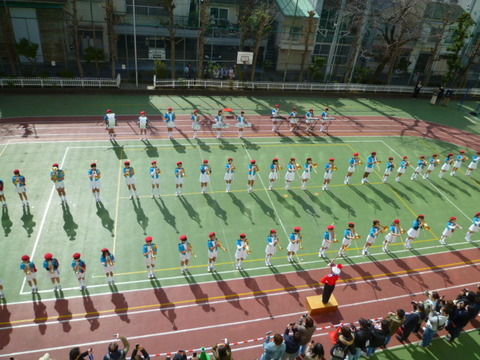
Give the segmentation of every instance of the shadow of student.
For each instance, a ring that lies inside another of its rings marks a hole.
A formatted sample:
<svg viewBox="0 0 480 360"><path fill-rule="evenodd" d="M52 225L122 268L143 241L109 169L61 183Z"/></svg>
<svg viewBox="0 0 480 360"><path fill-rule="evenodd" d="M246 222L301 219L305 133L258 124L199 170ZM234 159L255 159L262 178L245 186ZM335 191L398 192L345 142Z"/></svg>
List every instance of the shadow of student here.
<svg viewBox="0 0 480 360"><path fill-rule="evenodd" d="M203 311L208 312L214 312L216 311L215 307L211 306L209 303L209 299L208 294L205 293L200 285L196 281L192 275L188 271L184 274L188 283L188 287L196 299L195 303L202 307Z"/></svg>
<svg viewBox="0 0 480 360"><path fill-rule="evenodd" d="M143 142L145 145L145 152L148 157L153 158L158 158L159 156L158 150L157 147L153 146L150 142L149 140L143 140Z"/></svg>
<svg viewBox="0 0 480 360"><path fill-rule="evenodd" d="M139 224L143 231L143 234L146 235L146 228L148 227L149 219L145 214L142 207L139 199L138 198L136 202L134 199L131 200L134 208L134 210L136 214L137 223Z"/></svg>
<svg viewBox="0 0 480 360"><path fill-rule="evenodd" d="M204 195L204 196L207 202L207 203L212 209L215 215L221 219L225 224L225 225L229 225L227 221L228 217L227 212L222 208L220 206L216 200L211 196L208 193Z"/></svg>
<svg viewBox="0 0 480 360"><path fill-rule="evenodd" d="M46 322L48 319L48 313L47 313L45 304L41 301L41 298L39 294L37 294L38 299L34 298L33 301L33 309L35 317L34 322L34 323L38 325L38 329L41 334L44 335L46 331L47 327Z"/></svg>
<svg viewBox="0 0 480 360"><path fill-rule="evenodd" d="M175 322L177 316L175 310L175 304L170 301L166 293L162 287L158 279L154 278L150 280L151 284L154 290L155 297L156 297L159 304L159 309L162 314L172 325L172 330L177 330L178 328Z"/></svg>
<svg viewBox="0 0 480 360"><path fill-rule="evenodd" d="M201 223L200 215L192 206L184 196L179 196L179 199L182 204L184 208L187 212L190 218L196 222L198 224L199 228L203 228L202 224Z"/></svg>
<svg viewBox="0 0 480 360"><path fill-rule="evenodd" d="M11 230L13 223L10 218L9 215L8 208L4 207L6 208L2 208L2 216L1 220L2 226L4 232L4 236L7 237L8 237L11 232Z"/></svg>
<svg viewBox="0 0 480 360"><path fill-rule="evenodd" d="M270 318L273 318L273 316L270 309L270 304L268 296L265 292L261 290L255 278L249 277L244 277L244 282L246 287L250 289L252 292L252 294L257 302L263 307L264 307Z"/></svg>
<svg viewBox="0 0 480 360"><path fill-rule="evenodd" d="M172 143L173 147L178 153L182 153L182 154L186 153L186 146L180 143L174 139L170 139L171 143Z"/></svg>
<svg viewBox="0 0 480 360"><path fill-rule="evenodd" d="M290 282L285 274L277 273L273 275L275 280L282 285L283 289L290 295L292 296L299 305L303 306L303 304L301 303L299 294L295 286L291 283Z"/></svg>
<svg viewBox="0 0 480 360"><path fill-rule="evenodd" d="M72 241L76 239L77 232L76 231L78 228L78 224L75 223L73 216L70 211L68 204L66 204L62 203L62 208L64 224L63 228L70 241Z"/></svg>
<svg viewBox="0 0 480 360"><path fill-rule="evenodd" d="M118 160L123 160L127 159L127 156L124 150L124 149L123 145L119 145L115 139L111 137L110 142L112 145L111 149L110 147L109 149L113 150Z"/></svg>
<svg viewBox="0 0 480 360"><path fill-rule="evenodd" d="M0 339L0 350L6 347L10 342L10 335L13 331L12 325L10 320L11 318L11 313L8 309L8 307L6 303L6 301L3 297L0 302L0 321L2 324L2 328Z"/></svg>
<svg viewBox="0 0 480 360"><path fill-rule="evenodd" d="M316 195L312 193L308 190L306 190L305 193L310 199L312 201L317 205L319 206L320 210L324 213L328 214L336 220L340 220L336 213L332 212L332 207L326 205L321 202L317 195ZM329 193L330 196L330 192L326 192Z"/></svg>
<svg viewBox="0 0 480 360"><path fill-rule="evenodd" d="M55 302L54 308L57 312L58 314L57 321L62 325L63 331L67 333L71 331L72 327L71 328L70 320L73 318L72 313L69 308L69 301L66 299L61 298L57 298Z"/></svg>
<svg viewBox="0 0 480 360"><path fill-rule="evenodd" d="M121 320L127 322L125 323L130 323L130 320L128 316L128 304L125 299L125 297L122 293L115 292L111 294L111 302L114 304L115 308L115 312Z"/></svg>
<svg viewBox="0 0 480 360"><path fill-rule="evenodd" d="M26 231L28 237L31 237L31 235L36 224L31 213L29 205L25 207L23 207L23 213L21 219L23 223L23 227Z"/></svg>
<svg viewBox="0 0 480 360"><path fill-rule="evenodd" d="M279 223L274 209L267 205L256 193L252 192L250 195L257 203L261 208L266 215L268 216L278 225Z"/></svg>
<svg viewBox="0 0 480 360"><path fill-rule="evenodd" d="M296 208L292 205L282 196L275 190L273 190L272 193L276 196L277 200L282 206L283 208L288 210L291 211L294 216L294 217L299 218L301 217L300 213L298 212ZM291 191L290 191L287 193L291 193Z"/></svg>
<svg viewBox="0 0 480 360"><path fill-rule="evenodd" d="M305 201L305 200L294 191L292 191L291 194L293 200L300 205L302 209L304 209L306 213L314 217L315 218L319 218L320 216L311 205L306 202Z"/></svg>
<svg viewBox="0 0 480 360"><path fill-rule="evenodd" d="M233 204L237 206L242 214L247 217L248 217L253 226L255 223L253 219L253 215L251 209L245 206L244 202L240 201L234 194L230 192L228 194L232 200Z"/></svg>
<svg viewBox="0 0 480 360"><path fill-rule="evenodd" d="M114 236L114 226L115 222L114 221L110 216L108 211L104 206L102 202L96 202L96 208L97 210L96 215L100 218L102 226L106 229L111 233L111 236Z"/></svg>
<svg viewBox="0 0 480 360"><path fill-rule="evenodd" d="M216 281L218 286L224 295L225 298L228 304L232 305L235 308L241 310L244 314L245 315L249 315L248 311L242 307L239 295L232 290L229 285L227 281L223 280L223 279L220 274L216 272L212 272L212 276Z"/></svg>
<svg viewBox="0 0 480 360"><path fill-rule="evenodd" d="M211 152L211 150L210 146L205 143L202 139L196 139L197 143L201 150L207 152Z"/></svg>
<svg viewBox="0 0 480 360"><path fill-rule="evenodd" d="M90 331L94 331L98 329L100 327L100 323L98 319L99 315L99 313L96 309L90 297L88 290L84 290L82 293L82 297L84 305L85 311L85 318L90 324Z"/></svg>
<svg viewBox="0 0 480 360"><path fill-rule="evenodd" d="M165 204L162 198L156 199L158 198L153 199L156 205L159 209L163 215L165 222L174 228L177 234L180 232L177 228L176 223L176 217L170 212L168 208Z"/></svg>

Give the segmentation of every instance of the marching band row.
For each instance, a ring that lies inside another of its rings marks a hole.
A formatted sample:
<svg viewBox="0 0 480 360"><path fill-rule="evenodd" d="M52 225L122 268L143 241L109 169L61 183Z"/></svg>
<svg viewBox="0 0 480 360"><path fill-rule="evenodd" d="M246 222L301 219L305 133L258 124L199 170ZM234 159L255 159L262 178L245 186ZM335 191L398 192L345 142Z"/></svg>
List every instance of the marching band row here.
<svg viewBox="0 0 480 360"><path fill-rule="evenodd" d="M382 249L385 253L391 252L388 247L399 239L403 241L402 235L406 234L405 248L411 250L413 241L420 236L420 230L429 230L430 226L425 221L425 215L419 214L408 231L404 230L399 219L394 219L390 225L382 225L379 220L374 220L365 242L362 252L363 256L369 256L371 247L381 234L385 234ZM189 263L192 257L196 259L197 255L192 243L186 235L181 235L178 246L181 274L189 273ZM154 270L156 265L158 249L151 236L147 236L141 252L145 258L148 278L155 278ZM229 252L217 237L215 232L211 232L206 243L208 258L207 271L212 272L216 271L215 264L217 260L219 249L225 252ZM54 287L54 291L61 291L59 264L58 260L50 253L44 255L43 266ZM235 243L235 250L236 269L243 271L243 261L252 253L250 241L243 232ZM335 258L347 256L347 251L354 241L358 240L362 237L357 233L354 222L349 222L343 233L341 245ZM283 249L276 229L271 229L266 239L265 258L266 267L273 266L271 261L276 252ZM294 257L299 250L303 250L303 237L301 233L301 227L294 227L293 231L288 238L287 253L287 260L291 263L295 262ZM100 262L104 270L109 285L114 287L115 256L105 247L101 251ZM28 255L23 255L20 268L24 273L33 293L38 291L36 275L37 270L34 263ZM85 275L87 267L80 253L74 253L71 267L79 282L81 291L87 288ZM326 253L333 243L338 243L334 224L327 226L319 252L318 257L327 258ZM447 245L446 241L458 229L463 229L457 222L457 217L451 216L448 221L439 240L442 245ZM470 243L472 234L480 231L480 211L473 218L472 224L468 229L465 238Z"/></svg>
<svg viewBox="0 0 480 360"><path fill-rule="evenodd" d="M329 135L328 130L330 125L335 118L329 115L329 108L325 108L320 117L316 117L314 113L314 109L310 109L305 115L300 115L294 107L289 115L280 113L280 105L275 105L271 112L272 126L272 131L277 133L280 126L284 121L290 124L290 131L294 133L298 131L303 123L306 125L305 132L313 132L317 123L321 122L320 132ZM104 122L111 140L116 136L115 131L117 124L116 115L109 108L104 117ZM216 138L222 138L222 130L230 128L230 124L225 121L224 114L224 110L218 110L217 114L215 117L215 122L212 126L217 132ZM163 115L167 128L168 136L169 140L174 138L173 131L176 127L176 116L172 108L168 108L167 112ZM146 131L149 126L149 121L145 111L141 111L137 121L140 132L141 140L147 140L147 135ZM247 121L245 115L245 111L242 110L239 116L237 116L235 125L238 129L238 138L243 138L243 130L248 127L252 127L252 123ZM198 140L198 132L202 127L198 110L193 110L191 117L193 133L193 138Z"/></svg>
<svg viewBox="0 0 480 360"><path fill-rule="evenodd" d="M382 182L387 183L389 177L397 167L395 182L399 182L409 167L414 169L410 179L415 182L420 174L424 179L428 179L435 168L440 167L439 178L443 178L446 172L450 171L450 176L455 176L462 164L469 159L463 150L457 155L450 153L444 158L442 166L438 154L433 154L428 161L425 156L420 156L418 160L412 164L405 155L397 166L393 157L389 157L383 174ZM311 178L313 172L317 173L318 163L313 162L312 158L308 157L302 167L294 157L286 164L285 181L285 189L290 190L292 183L297 177L300 181L302 190L306 190L307 183ZM65 188L65 171L59 168L59 163L54 163L50 175L50 179L54 184L63 205L67 203ZM95 162L90 165L88 177L93 195L97 202L101 202L100 195L102 173ZM27 192L25 176L17 168L12 178L12 182L24 206L29 206ZM131 199L139 197L136 187L135 176L135 170L127 159L122 171ZM160 177L161 171L157 165L157 161L152 161L149 170L151 185L151 197L160 197ZM176 196L183 195L183 186L187 174L182 161L178 161L173 171L176 187ZM212 166L206 158L200 167L200 175L199 180L202 194L206 194L212 173ZM377 158L377 152L372 152L365 163L365 169L361 181L362 185L369 183L369 175L383 162ZM231 192L231 188L237 169L233 158L228 158L223 170L227 193ZM274 158L268 168L269 190L273 190L274 185L283 169L278 158ZM252 192L260 167L253 158L246 168L248 179L247 186L248 192ZM329 190L329 185L334 173L338 169L335 163L335 158L330 158L324 166L324 179L322 189ZM363 165L358 153L354 153L348 164L347 174L344 179L344 184L351 185L351 178L359 166ZM477 167L480 157L480 150L472 158L465 173L468 178ZM7 207L4 191L4 182L0 178L0 199L3 207Z"/></svg>

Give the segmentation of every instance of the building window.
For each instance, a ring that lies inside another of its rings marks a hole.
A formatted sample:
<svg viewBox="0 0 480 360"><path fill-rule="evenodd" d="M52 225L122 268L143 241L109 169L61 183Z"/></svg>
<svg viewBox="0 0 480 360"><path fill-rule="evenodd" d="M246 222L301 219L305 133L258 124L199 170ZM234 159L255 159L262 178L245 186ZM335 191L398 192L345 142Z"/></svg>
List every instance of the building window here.
<svg viewBox="0 0 480 360"><path fill-rule="evenodd" d="M211 20L215 22L215 26L220 27L227 27L229 23L228 18L228 9L224 8L218 8L212 7L211 9L210 7Z"/></svg>
<svg viewBox="0 0 480 360"><path fill-rule="evenodd" d="M298 27L296 26L294 27L290 27L289 41L290 40L294 42L298 42L300 40L302 32L302 27Z"/></svg>

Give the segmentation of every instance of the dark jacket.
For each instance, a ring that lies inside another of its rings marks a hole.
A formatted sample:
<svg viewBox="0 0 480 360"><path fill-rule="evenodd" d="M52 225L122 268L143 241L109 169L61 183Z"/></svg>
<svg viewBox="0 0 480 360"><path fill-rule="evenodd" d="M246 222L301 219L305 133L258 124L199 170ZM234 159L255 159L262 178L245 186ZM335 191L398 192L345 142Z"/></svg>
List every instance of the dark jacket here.
<svg viewBox="0 0 480 360"><path fill-rule="evenodd" d="M385 345L386 339L386 338L389 334L389 332L387 331L383 331L380 329L373 328L375 329L372 332L372 336L370 340L369 347L377 348Z"/></svg>
<svg viewBox="0 0 480 360"><path fill-rule="evenodd" d="M414 313L407 314L406 317L405 321L403 325L403 329L405 330L410 329L414 329L421 319L420 314L417 312L412 312Z"/></svg>
<svg viewBox="0 0 480 360"><path fill-rule="evenodd" d="M290 330L291 329L287 327L284 334L284 340L286 347L286 348L285 352L289 354L293 354L298 352L301 346L300 342L296 342L293 336L289 334Z"/></svg>
<svg viewBox="0 0 480 360"><path fill-rule="evenodd" d="M372 328L368 328L366 329L362 328L358 328L355 332L355 347L358 348L365 349L367 341L371 339Z"/></svg>

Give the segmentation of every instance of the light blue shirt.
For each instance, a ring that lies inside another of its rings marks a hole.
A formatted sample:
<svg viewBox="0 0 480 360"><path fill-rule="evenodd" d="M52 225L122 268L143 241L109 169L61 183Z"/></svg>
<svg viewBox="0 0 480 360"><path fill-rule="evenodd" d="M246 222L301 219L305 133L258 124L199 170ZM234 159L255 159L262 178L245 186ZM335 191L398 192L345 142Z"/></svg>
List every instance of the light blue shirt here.
<svg viewBox="0 0 480 360"><path fill-rule="evenodd" d="M245 123L245 117L240 115L240 116L237 117L237 121L241 123Z"/></svg>
<svg viewBox="0 0 480 360"><path fill-rule="evenodd" d="M106 256L101 255L103 256L100 257L100 261L103 265L105 267L109 266L109 264L107 262ZM113 254L108 255L110 256L110 260L113 261L115 260L115 258Z"/></svg>
<svg viewBox="0 0 480 360"><path fill-rule="evenodd" d="M167 123L175 121L176 115L172 112L173 113L169 112L168 112L166 113L165 113L164 117Z"/></svg>
<svg viewBox="0 0 480 360"><path fill-rule="evenodd" d="M257 173L257 166L254 164L249 164L248 169L248 175L256 175Z"/></svg>
<svg viewBox="0 0 480 360"><path fill-rule="evenodd" d="M269 236L267 237L267 241L268 245L275 245L276 247L277 236L275 235L273 236Z"/></svg>
<svg viewBox="0 0 480 360"><path fill-rule="evenodd" d="M175 168L175 174L176 178L183 178L184 176L183 168L177 168L179 167Z"/></svg>
<svg viewBox="0 0 480 360"><path fill-rule="evenodd" d="M158 179L160 176L159 172L156 170L159 170L158 167L150 167L150 174L153 180L154 179Z"/></svg>
<svg viewBox="0 0 480 360"><path fill-rule="evenodd" d="M277 108L273 108L275 109L272 109L271 114L272 112L272 116L278 116L279 110Z"/></svg>
<svg viewBox="0 0 480 360"><path fill-rule="evenodd" d="M392 161L388 161L387 164L387 168L388 170L392 170L394 169L394 165Z"/></svg>
<svg viewBox="0 0 480 360"><path fill-rule="evenodd" d="M372 237L376 238L379 235L377 234L376 234L380 229L374 226L373 226L370 231L369 235Z"/></svg>
<svg viewBox="0 0 480 360"><path fill-rule="evenodd" d="M376 157L374 156L369 156L367 160L367 162L366 167L371 168L373 168L376 163Z"/></svg>
<svg viewBox="0 0 480 360"><path fill-rule="evenodd" d="M289 163L288 166L288 170L289 172L293 172L297 170L295 169L297 169L295 164Z"/></svg>
<svg viewBox="0 0 480 360"><path fill-rule="evenodd" d="M200 171L203 175L204 174L207 172L207 168L211 174L211 169L210 165L206 164L208 165L201 165L200 167Z"/></svg>
<svg viewBox="0 0 480 360"><path fill-rule="evenodd" d="M157 251L157 247L152 241L151 243L145 244L143 246L143 254L145 254L150 250L149 247L151 247L151 249L153 252L152 254L154 257ZM148 253L147 255L143 255L146 257L148 257Z"/></svg>
<svg viewBox="0 0 480 360"><path fill-rule="evenodd" d="M61 182L64 181L65 174L63 170L59 169L55 171L51 171L50 175L51 177L55 175L57 176L57 182Z"/></svg>
<svg viewBox="0 0 480 360"><path fill-rule="evenodd" d="M305 163L304 167L304 171L308 173L312 171L312 164L309 163Z"/></svg>
<svg viewBox="0 0 480 360"><path fill-rule="evenodd" d="M94 169L90 169L88 172L89 177L90 181L95 181L99 180L100 174L101 176L101 171L98 169L92 170Z"/></svg>
<svg viewBox="0 0 480 360"><path fill-rule="evenodd" d="M135 173L134 168L132 167L124 167L123 172L124 176L127 177L133 177Z"/></svg>
<svg viewBox="0 0 480 360"><path fill-rule="evenodd" d="M85 261L80 259L80 261L78 263L79 267L77 271L77 272L82 273L84 273L86 270L86 265ZM75 260L73 260L71 266L73 270L76 266L77 268L77 261Z"/></svg>
<svg viewBox="0 0 480 360"><path fill-rule="evenodd" d="M213 252L217 250L216 245L218 244L218 240L216 237L213 241L212 239L208 240L207 245L209 252Z"/></svg>
<svg viewBox="0 0 480 360"><path fill-rule="evenodd" d="M226 172L232 174L230 173L234 173L233 164L227 163L225 166Z"/></svg>
<svg viewBox="0 0 480 360"><path fill-rule="evenodd" d="M285 342L284 342L279 346L277 346L274 342L270 342L270 336L267 336L267 337L264 343L264 353L262 356L261 360L278 360L282 359L285 354L286 346Z"/></svg>
<svg viewBox="0 0 480 360"><path fill-rule="evenodd" d="M183 253L187 251L189 247L190 244L189 241L182 241L182 242L178 244L178 248L179 252Z"/></svg>

